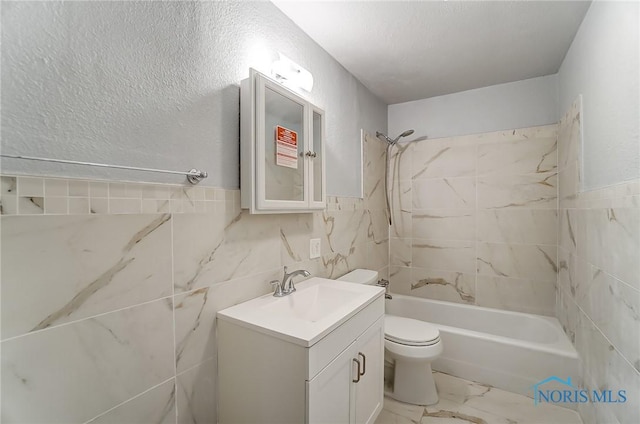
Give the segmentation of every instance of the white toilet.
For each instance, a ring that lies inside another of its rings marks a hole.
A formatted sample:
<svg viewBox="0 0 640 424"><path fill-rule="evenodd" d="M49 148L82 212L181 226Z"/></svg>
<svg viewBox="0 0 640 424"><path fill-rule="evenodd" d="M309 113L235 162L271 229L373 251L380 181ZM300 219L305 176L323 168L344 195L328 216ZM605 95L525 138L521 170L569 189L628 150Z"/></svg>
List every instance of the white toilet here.
<svg viewBox="0 0 640 424"><path fill-rule="evenodd" d="M439 331L436 327L425 322L413 319L391 315L385 315L385 355L395 363L393 390L384 394L402 402L419 405L431 405L438 402L438 396L431 368L431 362L441 354L443 350L442 342L439 336ZM358 269L343 276L339 280L355 283L368 284L376 284L378 280L378 273L370 270Z"/></svg>

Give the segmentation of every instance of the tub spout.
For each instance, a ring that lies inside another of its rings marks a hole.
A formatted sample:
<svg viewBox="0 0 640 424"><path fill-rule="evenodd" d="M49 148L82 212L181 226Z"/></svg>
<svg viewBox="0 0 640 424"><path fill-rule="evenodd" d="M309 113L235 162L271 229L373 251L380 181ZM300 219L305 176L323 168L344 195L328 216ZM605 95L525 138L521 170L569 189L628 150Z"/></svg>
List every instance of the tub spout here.
<svg viewBox="0 0 640 424"><path fill-rule="evenodd" d="M381 279L375 284L377 285L385 288L385 299L392 299L392 296L389 291L389 281L385 279Z"/></svg>

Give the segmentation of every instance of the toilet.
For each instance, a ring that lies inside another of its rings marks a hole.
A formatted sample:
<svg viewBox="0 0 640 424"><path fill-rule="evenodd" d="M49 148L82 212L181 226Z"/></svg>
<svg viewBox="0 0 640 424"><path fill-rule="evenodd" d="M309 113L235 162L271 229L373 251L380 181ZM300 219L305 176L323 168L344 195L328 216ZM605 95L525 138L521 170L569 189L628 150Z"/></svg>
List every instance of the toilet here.
<svg viewBox="0 0 640 424"><path fill-rule="evenodd" d="M393 389L384 394L401 402L419 405L431 405L438 402L438 395L432 373L431 364L443 351L443 347L437 327L423 321L392 315L385 315L385 361L389 360L395 363L395 368L393 378ZM378 272L362 269L357 269L337 279L345 282L365 284L376 284L378 280Z"/></svg>

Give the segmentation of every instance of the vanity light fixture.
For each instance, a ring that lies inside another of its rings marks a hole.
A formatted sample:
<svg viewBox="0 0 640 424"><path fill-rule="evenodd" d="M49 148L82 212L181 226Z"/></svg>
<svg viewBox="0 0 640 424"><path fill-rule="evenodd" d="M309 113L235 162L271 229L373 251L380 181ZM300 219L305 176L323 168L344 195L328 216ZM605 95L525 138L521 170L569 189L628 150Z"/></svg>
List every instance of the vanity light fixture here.
<svg viewBox="0 0 640 424"><path fill-rule="evenodd" d="M272 64L271 73L275 80L290 88L295 89L300 88L308 92L311 92L313 85L313 77L311 73L281 53L278 53L279 59Z"/></svg>

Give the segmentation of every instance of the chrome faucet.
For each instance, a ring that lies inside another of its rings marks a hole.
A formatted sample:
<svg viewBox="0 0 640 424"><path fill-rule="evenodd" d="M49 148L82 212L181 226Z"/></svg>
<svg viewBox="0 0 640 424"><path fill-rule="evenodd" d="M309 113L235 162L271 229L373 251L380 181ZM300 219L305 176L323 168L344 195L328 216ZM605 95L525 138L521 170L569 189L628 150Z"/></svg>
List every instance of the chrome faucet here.
<svg viewBox="0 0 640 424"><path fill-rule="evenodd" d="M275 288L273 296L278 297L285 296L292 293L296 290L293 281L293 277L300 275L307 277L311 275L308 271L304 270L298 270L288 273L288 269L285 265L284 272L282 282L278 284L277 280L272 281L271 283Z"/></svg>
<svg viewBox="0 0 640 424"><path fill-rule="evenodd" d="M385 279L380 279L376 284L377 286L384 287L385 289L385 299L392 299L392 296L389 291L389 281Z"/></svg>

